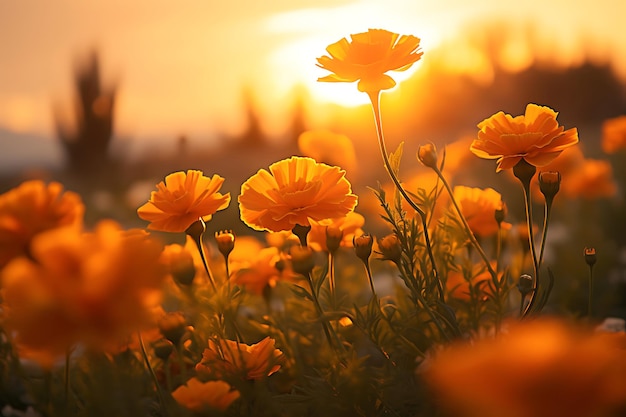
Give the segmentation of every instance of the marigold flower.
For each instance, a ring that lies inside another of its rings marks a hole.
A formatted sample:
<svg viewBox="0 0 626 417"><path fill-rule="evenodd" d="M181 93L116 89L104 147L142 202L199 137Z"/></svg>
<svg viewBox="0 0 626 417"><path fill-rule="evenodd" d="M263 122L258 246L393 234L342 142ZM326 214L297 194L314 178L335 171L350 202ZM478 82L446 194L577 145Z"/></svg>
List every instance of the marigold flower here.
<svg viewBox="0 0 626 417"><path fill-rule="evenodd" d="M507 333L500 334L496 339L480 340L472 344L457 344L438 353L423 375L433 390L439 403L456 417L495 417L499 416L520 417L541 417L568 416L572 417L621 415L626 405L626 337L624 333L610 334L586 332L552 319L519 322L510 326Z"/></svg>
<svg viewBox="0 0 626 417"><path fill-rule="evenodd" d="M242 221L255 230L264 230L276 232L286 230L292 230L296 225L310 226L310 220L319 221L344 216L353 210L357 202L357 196L352 193L350 182L345 177L345 172L339 168L326 165L306 157L292 157L272 164L269 168L270 172L262 169L242 184L239 199L240 212Z"/></svg>
<svg viewBox="0 0 626 417"><path fill-rule="evenodd" d="M277 248L271 247L269 248L263 248L254 254L248 254L249 261L247 265L238 265L238 269L232 273L232 282L243 287L248 291L255 294L262 295L265 288L269 286L272 287L281 278L282 272L275 266L281 259L280 253Z"/></svg>
<svg viewBox="0 0 626 417"><path fill-rule="evenodd" d="M363 232L361 229L365 222L365 218L360 214L355 212L350 212L344 217L333 219L326 223L312 222L312 228L308 235L308 245L317 251L328 251L328 245L329 231L341 232L341 236L338 240L341 247L352 247L355 234L361 235Z"/></svg>
<svg viewBox="0 0 626 417"><path fill-rule="evenodd" d="M160 301L161 289L167 270L160 262L162 245L144 234L124 232L114 221L104 221L99 223L93 233L82 233L72 228L59 228L41 233L32 240L30 258L20 257L15 259L4 268L1 275L3 294L4 324L18 346L23 346L32 352L38 352L37 359L49 365L54 358L65 354L67 348L77 343L82 343L88 347L98 349L128 335L153 321L151 309Z"/></svg>
<svg viewBox="0 0 626 417"><path fill-rule="evenodd" d="M181 405L194 412L202 412L208 409L213 409L221 411L225 411L234 401L240 397L240 392L233 389L227 382L219 380L215 381L202 382L194 377L187 381L186 385L181 385L172 393L172 397Z"/></svg>
<svg viewBox="0 0 626 417"><path fill-rule="evenodd" d="M193 252L188 250L187 248L179 244L170 244L165 247L161 256L161 260L168 268L168 270L176 282L182 285L191 285L196 275L197 269L195 264Z"/></svg>
<svg viewBox="0 0 626 417"><path fill-rule="evenodd" d="M189 170L185 172L176 172L168 175L157 186L157 190L151 193L150 200L137 210L139 217L150 222L148 229L170 232L184 232L191 224L199 219L209 221L213 214L228 207L230 200L230 193L222 195L219 191L225 179L216 174L211 178L204 176L202 172L197 170Z"/></svg>
<svg viewBox="0 0 626 417"><path fill-rule="evenodd" d="M494 235L498 232L499 228L495 215L497 210L501 210L503 206L501 194L491 188L485 189L461 186L456 186L453 191L453 195L459 206L461 211L467 222L472 232L477 236L485 237ZM505 222L501 222L500 227L506 229L510 229L511 225Z"/></svg>
<svg viewBox="0 0 626 417"><path fill-rule="evenodd" d="M487 159L497 159L497 172L512 168L523 159L531 165L538 167L545 166L557 157L564 149L578 143L578 135L576 127L564 131L563 127L559 125L556 119L558 113L548 107L531 104L527 105L525 114L514 117L501 111L478 124L478 138L471 143L470 150L477 156Z"/></svg>
<svg viewBox="0 0 626 417"><path fill-rule="evenodd" d="M305 156L310 157L321 163L325 163L332 166L339 166L348 172L352 172L356 166L356 155L353 143L346 135L340 134L327 130L318 129L320 130L309 130L302 133L298 138L298 146L301 153Z"/></svg>
<svg viewBox="0 0 626 417"><path fill-rule="evenodd" d="M395 81L385 73L389 71L405 71L420 59L423 53L419 49L420 39L411 35L401 35L382 29L369 29L368 32L352 34L350 42L345 38L328 46L326 50L330 56L324 56L317 58L318 66L331 72L331 74L318 79L318 81L329 82L353 82L358 80L358 90L362 92L376 92L392 88L396 85Z"/></svg>
<svg viewBox="0 0 626 417"><path fill-rule="evenodd" d="M47 185L43 182L38 180L25 182L0 196L0 268L7 264L10 260L20 255L28 254L30 242L38 233L59 227L70 226L80 229L83 224L84 205L79 195L70 191L63 191L63 187L60 183L52 182Z"/></svg>
<svg viewBox="0 0 626 417"><path fill-rule="evenodd" d="M280 350L275 348L275 340L267 337L257 343L250 345L230 340L221 339L217 342L209 339L208 346L204 351L202 360L196 366L196 370L200 376L215 377L239 377L250 380L261 379L271 375L279 370L284 356Z"/></svg>
<svg viewBox="0 0 626 417"><path fill-rule="evenodd" d="M602 143L601 143L603 151L608 154L612 154L622 149L626 148L626 115L621 116L605 120L602 125Z"/></svg>

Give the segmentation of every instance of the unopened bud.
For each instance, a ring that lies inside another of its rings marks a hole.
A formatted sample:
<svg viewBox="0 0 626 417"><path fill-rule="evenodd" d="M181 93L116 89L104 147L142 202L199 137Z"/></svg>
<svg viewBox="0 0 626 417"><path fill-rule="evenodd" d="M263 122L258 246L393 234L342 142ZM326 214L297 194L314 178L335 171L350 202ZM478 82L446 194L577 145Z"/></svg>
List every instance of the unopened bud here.
<svg viewBox="0 0 626 417"><path fill-rule="evenodd" d="M545 172L539 172L539 180L540 190L546 199L547 200L553 199L555 195L559 192L561 180L561 176L559 172L555 171L549 171Z"/></svg>
<svg viewBox="0 0 626 417"><path fill-rule="evenodd" d="M372 251L373 243L373 236L365 234L358 237L354 236L353 239L353 244L356 254L363 262L367 263Z"/></svg>
<svg viewBox="0 0 626 417"><path fill-rule="evenodd" d="M417 155L418 159L421 163L427 167L435 169L439 168L438 167L438 156L436 148L433 143L428 143L419 147Z"/></svg>
<svg viewBox="0 0 626 417"><path fill-rule="evenodd" d="M596 263L597 259L596 252L595 248L585 247L584 252L585 261L589 266L593 266Z"/></svg>
<svg viewBox="0 0 626 417"><path fill-rule="evenodd" d="M175 345L179 344L186 330L186 321L182 313L178 312L168 312L165 316L161 317L158 321L158 326L161 333L164 337Z"/></svg>
<svg viewBox="0 0 626 417"><path fill-rule="evenodd" d="M163 338L153 343L152 345L156 356L163 361L167 360L170 356L174 348L173 344L169 339Z"/></svg>
<svg viewBox="0 0 626 417"><path fill-rule="evenodd" d="M292 264L292 269L297 273L304 275L308 275L312 270L315 264L314 257L314 253L312 249L308 247L304 246L293 246L290 251L291 258Z"/></svg>
<svg viewBox="0 0 626 417"><path fill-rule="evenodd" d="M382 255L384 260L390 260L397 264L401 260L402 250L399 238L395 233L393 233L386 236L379 241L379 250Z"/></svg>
<svg viewBox="0 0 626 417"><path fill-rule="evenodd" d="M235 236L232 231L220 231L215 233L215 238L218 249L226 259L234 249L235 243Z"/></svg>
<svg viewBox="0 0 626 417"><path fill-rule="evenodd" d="M330 225L326 227L326 245L330 254L332 254L337 251L341 244L343 237L343 231L338 227Z"/></svg>
<svg viewBox="0 0 626 417"><path fill-rule="evenodd" d="M498 225L502 225L501 224L504 220L506 216L506 210L507 212L506 204L502 201L501 201L498 208L496 208L494 215L496 221Z"/></svg>
<svg viewBox="0 0 626 417"><path fill-rule="evenodd" d="M517 287L522 296L524 297L533 291L533 280L531 276L527 274L524 274L520 276Z"/></svg>

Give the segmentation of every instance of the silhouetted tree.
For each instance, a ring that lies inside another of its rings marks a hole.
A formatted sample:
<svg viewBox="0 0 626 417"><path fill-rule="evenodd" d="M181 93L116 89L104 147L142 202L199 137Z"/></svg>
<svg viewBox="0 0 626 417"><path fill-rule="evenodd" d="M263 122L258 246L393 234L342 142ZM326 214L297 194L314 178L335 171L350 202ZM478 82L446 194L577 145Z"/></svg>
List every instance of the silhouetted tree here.
<svg viewBox="0 0 626 417"><path fill-rule="evenodd" d="M67 166L71 173L90 178L98 177L112 162L108 153L113 134L114 124L114 109L116 93L115 87L106 87L102 85L99 58L97 51L93 51L76 66L74 77L75 96L74 101L74 127L69 126L68 121L60 119L57 114L56 121L57 133L66 155Z"/></svg>

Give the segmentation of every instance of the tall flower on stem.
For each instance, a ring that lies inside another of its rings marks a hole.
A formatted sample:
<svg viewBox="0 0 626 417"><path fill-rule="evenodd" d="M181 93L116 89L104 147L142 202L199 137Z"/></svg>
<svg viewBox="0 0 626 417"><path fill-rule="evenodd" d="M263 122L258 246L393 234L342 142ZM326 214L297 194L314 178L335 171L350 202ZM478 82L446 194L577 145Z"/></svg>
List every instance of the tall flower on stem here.
<svg viewBox="0 0 626 417"><path fill-rule="evenodd" d="M219 191L224 181L218 174L210 178L205 176L199 170L189 170L185 172L180 171L168 175L157 186L157 191L153 191L148 202L138 208L137 212L139 217L150 222L147 229L169 232L185 232L193 238L198 248L211 285L215 289L215 284L206 259L202 242L202 237L206 229L205 222L210 220L213 214L228 207L231 198L229 193L222 195Z"/></svg>
<svg viewBox="0 0 626 417"><path fill-rule="evenodd" d="M536 299L539 276L540 259L537 255L535 247L531 203L530 183L536 172L536 167L545 166L554 160L565 149L576 144L578 140L577 128L565 130L556 120L558 113L548 107L529 103L526 108L525 114L514 117L508 114L499 112L484 120L478 124L479 131L477 137L470 146L470 150L479 157L487 159L497 159L497 172L512 168L515 176L519 179L524 191L529 240L533 262L534 274L534 291L523 315L528 314L533 306ZM544 235L549 224L545 223L544 230Z"/></svg>
<svg viewBox="0 0 626 417"><path fill-rule="evenodd" d="M429 234L426 214L424 210L417 205L405 190L391 164L386 147L383 131L380 107L380 91L393 88L397 83L386 73L392 71L403 71L408 69L416 62L420 60L423 53L419 47L420 39L411 35L401 35L381 29L371 29L366 32L351 35L351 42L344 38L328 47L327 52L331 55L318 58L318 65L332 73L317 80L324 82L351 82L358 81L358 90L367 94L371 101L379 146L385 167L397 190L407 202L420 216L426 247L431 264L435 282L441 287ZM424 307L428 310L428 306L424 303Z"/></svg>

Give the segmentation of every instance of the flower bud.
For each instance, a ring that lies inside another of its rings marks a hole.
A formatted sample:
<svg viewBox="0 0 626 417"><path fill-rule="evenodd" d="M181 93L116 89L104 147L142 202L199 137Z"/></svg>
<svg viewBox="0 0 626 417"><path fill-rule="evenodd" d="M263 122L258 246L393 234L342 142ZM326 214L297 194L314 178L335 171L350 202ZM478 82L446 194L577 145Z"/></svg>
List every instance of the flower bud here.
<svg viewBox="0 0 626 417"><path fill-rule="evenodd" d="M590 267L594 265L597 261L596 252L595 248L586 247L584 250L585 261Z"/></svg>
<svg viewBox="0 0 626 417"><path fill-rule="evenodd" d="M338 227L330 225L326 227L326 245L330 254L332 254L337 251L341 244L343 237L343 231Z"/></svg>
<svg viewBox="0 0 626 417"><path fill-rule="evenodd" d="M419 146L417 156L419 161L424 165L429 168L438 169L438 156L436 148L433 143L429 143L424 145Z"/></svg>
<svg viewBox="0 0 626 417"><path fill-rule="evenodd" d="M546 199L551 201L558 192L560 188L561 176L559 172L555 171L548 171L546 172L540 172L538 178L539 180L540 190Z"/></svg>
<svg viewBox="0 0 626 417"><path fill-rule="evenodd" d="M533 280L531 276L527 274L524 274L519 277L519 279L517 287L522 296L524 297L533 291Z"/></svg>
<svg viewBox="0 0 626 417"><path fill-rule="evenodd" d="M167 360L170 356L174 348L173 343L169 340L164 338L157 341L152 344L153 349L156 356L163 361Z"/></svg>
<svg viewBox="0 0 626 417"><path fill-rule="evenodd" d="M308 247L304 246L293 246L290 251L291 258L292 264L292 269L297 273L304 275L308 275L312 270L315 264L314 257L314 253L312 249Z"/></svg>
<svg viewBox="0 0 626 417"><path fill-rule="evenodd" d="M382 255L384 260L390 260L397 264L401 260L402 250L399 238L395 233L393 233L386 236L379 241L379 250Z"/></svg>
<svg viewBox="0 0 626 417"><path fill-rule="evenodd" d="M372 235L364 234L358 237L354 236L353 239L353 244L356 254L363 262L367 263L372 251L373 244L373 240Z"/></svg>
<svg viewBox="0 0 626 417"><path fill-rule="evenodd" d="M503 222L506 216L507 209L506 204L502 201L501 201L498 208L495 211L494 216L497 223L499 226Z"/></svg>
<svg viewBox="0 0 626 417"><path fill-rule="evenodd" d="M235 243L235 236L232 231L220 231L215 233L215 238L218 249L224 257L228 257L231 252L233 251Z"/></svg>
<svg viewBox="0 0 626 417"><path fill-rule="evenodd" d="M164 337L175 345L179 344L186 330L186 321L182 313L178 312L168 312L158 320L158 326L161 333Z"/></svg>

